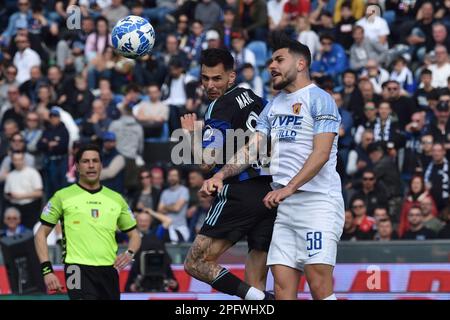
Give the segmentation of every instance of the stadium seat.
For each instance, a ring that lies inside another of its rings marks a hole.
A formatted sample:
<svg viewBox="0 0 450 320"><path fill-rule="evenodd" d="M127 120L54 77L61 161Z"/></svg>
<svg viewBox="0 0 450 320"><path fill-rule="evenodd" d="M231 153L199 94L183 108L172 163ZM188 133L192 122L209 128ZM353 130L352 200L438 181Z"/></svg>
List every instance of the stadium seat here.
<svg viewBox="0 0 450 320"><path fill-rule="evenodd" d="M255 55L256 59L256 67L259 69L264 68L266 64L266 62L268 58L268 49L266 43L262 41L251 41L247 46L248 49L252 51Z"/></svg>

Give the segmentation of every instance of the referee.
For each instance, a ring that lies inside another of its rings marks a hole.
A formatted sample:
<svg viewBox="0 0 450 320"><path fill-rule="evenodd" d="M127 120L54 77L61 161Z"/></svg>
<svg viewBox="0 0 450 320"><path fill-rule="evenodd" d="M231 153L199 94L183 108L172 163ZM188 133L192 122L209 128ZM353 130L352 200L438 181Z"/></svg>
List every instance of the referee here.
<svg viewBox="0 0 450 320"><path fill-rule="evenodd" d="M87 145L81 147L76 155L76 166L79 177L78 183L62 189L55 193L43 210L40 220L42 224L38 230L35 239L37 254L41 263L42 274L48 290L60 292L62 287L52 268L48 254L47 237L57 222L61 222L63 238L63 259L67 290L70 299L109 300L120 300L119 277L119 271L131 262L135 252L139 249L141 240L136 228L136 222L132 213L127 204L121 195L100 184L99 179L102 168L100 151L96 145ZM115 238L115 233L117 228L126 233L130 239L127 251L117 256L118 247Z"/></svg>

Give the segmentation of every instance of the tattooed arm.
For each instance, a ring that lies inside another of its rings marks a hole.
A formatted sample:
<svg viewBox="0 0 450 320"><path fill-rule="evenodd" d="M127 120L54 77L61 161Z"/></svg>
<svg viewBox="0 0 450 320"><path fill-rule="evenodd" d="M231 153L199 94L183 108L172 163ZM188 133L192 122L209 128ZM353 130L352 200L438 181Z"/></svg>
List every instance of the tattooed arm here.
<svg viewBox="0 0 450 320"><path fill-rule="evenodd" d="M261 132L254 132L250 138L248 143L239 150L237 152L212 178L205 181L199 192L204 195L211 195L216 192L220 192L223 186L223 180L239 174L250 166L250 165L258 160L258 154L260 154L262 150L266 150L266 135Z"/></svg>

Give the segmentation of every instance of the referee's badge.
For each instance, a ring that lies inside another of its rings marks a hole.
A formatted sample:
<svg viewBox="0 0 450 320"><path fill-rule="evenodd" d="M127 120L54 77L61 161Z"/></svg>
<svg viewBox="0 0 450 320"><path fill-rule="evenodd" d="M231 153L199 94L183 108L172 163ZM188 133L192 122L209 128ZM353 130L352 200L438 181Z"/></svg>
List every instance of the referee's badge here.
<svg viewBox="0 0 450 320"><path fill-rule="evenodd" d="M97 209L91 209L91 216L94 218L98 218L99 216L99 210Z"/></svg>
<svg viewBox="0 0 450 320"><path fill-rule="evenodd" d="M297 115L299 115L300 114L301 106L303 104L299 103L295 103L297 104L292 105L293 113Z"/></svg>

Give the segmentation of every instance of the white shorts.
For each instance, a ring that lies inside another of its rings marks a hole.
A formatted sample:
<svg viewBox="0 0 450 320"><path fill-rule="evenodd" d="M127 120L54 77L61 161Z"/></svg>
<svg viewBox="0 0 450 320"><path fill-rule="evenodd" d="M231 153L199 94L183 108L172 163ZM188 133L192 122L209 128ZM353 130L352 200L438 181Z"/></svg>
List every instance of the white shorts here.
<svg viewBox="0 0 450 320"><path fill-rule="evenodd" d="M326 264L334 266L336 261L337 245L342 233L345 219L345 209L342 196L333 196L321 193L309 192L298 192L285 199L278 207L277 215L275 223L267 260L267 265L285 265L303 271L305 264Z"/></svg>

